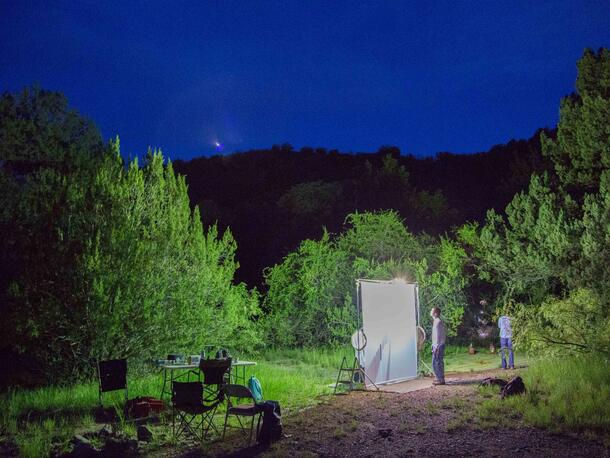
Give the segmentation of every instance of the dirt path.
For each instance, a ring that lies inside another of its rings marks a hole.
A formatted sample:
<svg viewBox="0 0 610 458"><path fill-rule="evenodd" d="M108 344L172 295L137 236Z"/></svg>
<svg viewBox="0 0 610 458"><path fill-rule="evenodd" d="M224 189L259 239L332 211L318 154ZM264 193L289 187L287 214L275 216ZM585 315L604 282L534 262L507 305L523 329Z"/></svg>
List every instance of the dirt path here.
<svg viewBox="0 0 610 458"><path fill-rule="evenodd" d="M498 457L610 457L610 449L602 443L582 437L555 434L523 425L518 418L510 419L510 427L498 427L472 418L475 406L483 400L476 387L476 380L492 375L507 375L491 372L460 375L458 383L406 393L354 392L348 395L332 397L324 403L284 419L284 432L286 437L266 451L256 447L244 448L242 437L206 445L203 449L194 449L168 454L175 456L222 456L361 457L409 456L426 457L450 457L473 456Z"/></svg>

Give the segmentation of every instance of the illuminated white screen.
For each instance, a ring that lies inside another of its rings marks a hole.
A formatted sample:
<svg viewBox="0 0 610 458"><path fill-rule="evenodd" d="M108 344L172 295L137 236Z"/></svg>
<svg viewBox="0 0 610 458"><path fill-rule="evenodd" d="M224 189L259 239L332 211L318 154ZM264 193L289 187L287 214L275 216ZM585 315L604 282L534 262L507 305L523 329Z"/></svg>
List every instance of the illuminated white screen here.
<svg viewBox="0 0 610 458"><path fill-rule="evenodd" d="M384 282L359 280L363 328L367 341L364 351L364 367L366 374L375 384L401 381L417 377L417 284L396 280Z"/></svg>

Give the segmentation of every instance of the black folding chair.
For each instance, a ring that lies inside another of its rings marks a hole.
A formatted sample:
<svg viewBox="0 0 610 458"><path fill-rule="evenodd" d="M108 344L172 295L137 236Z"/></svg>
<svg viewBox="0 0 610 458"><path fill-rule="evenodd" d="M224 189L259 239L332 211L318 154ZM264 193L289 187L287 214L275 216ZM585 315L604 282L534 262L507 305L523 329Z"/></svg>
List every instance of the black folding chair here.
<svg viewBox="0 0 610 458"><path fill-rule="evenodd" d="M235 415L239 424L237 428L241 429L244 433L247 432L247 426L242 423L240 417L251 417L248 440L248 445L251 443L255 417L261 414L261 408L257 404L249 388L241 385L228 384L223 387L227 402L227 407L222 437L224 439L228 423L228 419L229 415ZM246 399L250 402L243 404L234 403L233 400L241 401Z"/></svg>
<svg viewBox="0 0 610 458"><path fill-rule="evenodd" d="M214 359L200 360L199 367L200 370L203 375L204 391L204 399L213 399L218 396L222 401L223 395L222 390L222 386L228 382L231 368L232 360L230 357L225 359Z"/></svg>
<svg viewBox="0 0 610 458"><path fill-rule="evenodd" d="M102 397L102 393L107 392L121 390L125 390L125 400L127 401L128 397L127 378L127 363L126 359L113 359L115 360L98 361L99 393L99 401L101 406L103 406Z"/></svg>
<svg viewBox="0 0 610 458"><path fill-rule="evenodd" d="M214 398L204 399L203 395L204 391L203 384L197 381L189 382L178 382L174 381L172 384L172 431L175 439L179 438L182 434L187 433L191 434L201 441L205 440L211 428L218 434L220 433L213 422L213 416L218 406L222 401L221 396L218 395ZM199 415L201 420L196 420Z"/></svg>

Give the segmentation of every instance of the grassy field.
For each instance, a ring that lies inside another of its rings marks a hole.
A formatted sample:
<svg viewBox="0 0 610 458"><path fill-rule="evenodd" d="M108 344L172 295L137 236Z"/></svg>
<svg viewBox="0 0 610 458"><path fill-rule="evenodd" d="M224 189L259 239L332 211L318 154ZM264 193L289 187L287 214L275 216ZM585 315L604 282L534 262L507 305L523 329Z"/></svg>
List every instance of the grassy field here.
<svg viewBox="0 0 610 458"><path fill-rule="evenodd" d="M482 394L488 398L477 408L477 418L501 425L517 413L529 424L547 428L559 432L566 431L575 432L608 433L610 429L610 362L602 357L584 356L539 359L521 374L528 391L524 396L516 396L500 401L497 396L497 389L481 389Z"/></svg>
<svg viewBox="0 0 610 458"><path fill-rule="evenodd" d="M30 390L21 390L10 392L0 397L1 432L4 439L13 440L17 445L22 456L46 456L52 444L67 443L76 431L94 426L93 411L98 404L97 381L69 386L54 386ZM243 355L243 359L255 359L258 365L248 370L248 375L255 375L261 381L265 398L279 400L284 416L322 401L332 392L331 384L335 382L339 366L343 355L350 360L354 357L353 349L348 348L293 349L289 350L270 350L255 356ZM480 351L475 355L469 355L465 347L449 347L446 356L446 371L477 371L499 366L499 356ZM129 378L129 398L146 395L159 396L162 380L158 370L146 375ZM128 422L121 422L118 426L131 436L135 434L134 426ZM105 395L105 402L121 403L121 394ZM430 365L428 353L425 360ZM517 359L520 365L524 360Z"/></svg>
<svg viewBox="0 0 610 458"><path fill-rule="evenodd" d="M445 372L473 372L498 368L501 364L501 357L499 353L492 354L486 349L477 349L477 354L469 355L467 347L450 346L446 351L445 360ZM528 366L533 360L527 356L515 353L514 360L516 366ZM431 366L431 356L425 354L426 362Z"/></svg>

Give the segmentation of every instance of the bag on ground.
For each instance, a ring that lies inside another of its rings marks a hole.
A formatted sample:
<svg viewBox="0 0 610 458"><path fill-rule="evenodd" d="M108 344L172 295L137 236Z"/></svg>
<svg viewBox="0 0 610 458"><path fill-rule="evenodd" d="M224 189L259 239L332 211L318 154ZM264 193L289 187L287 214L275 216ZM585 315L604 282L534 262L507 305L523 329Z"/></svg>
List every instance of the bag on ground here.
<svg viewBox="0 0 610 458"><path fill-rule="evenodd" d="M139 418L145 418L155 414L161 413L164 409L164 404L162 400L151 397L145 397L137 397L127 401L124 408L125 410L126 417L134 419Z"/></svg>
<svg viewBox="0 0 610 458"><path fill-rule="evenodd" d="M260 382L255 376L251 376L248 381L247 385L251 392L253 396L256 403L260 403L263 399L263 392L262 387Z"/></svg>
<svg viewBox="0 0 610 458"><path fill-rule="evenodd" d="M268 445L282 438L282 433L281 410L279 402L275 401L266 401L258 405L262 413L262 425L260 425L260 417L259 422L260 427L257 426L257 442L263 445Z"/></svg>
<svg viewBox="0 0 610 458"><path fill-rule="evenodd" d="M501 394L501 398L503 399L508 396L525 393L526 389L523 381L520 376L516 376L507 382L505 386L502 389Z"/></svg>

